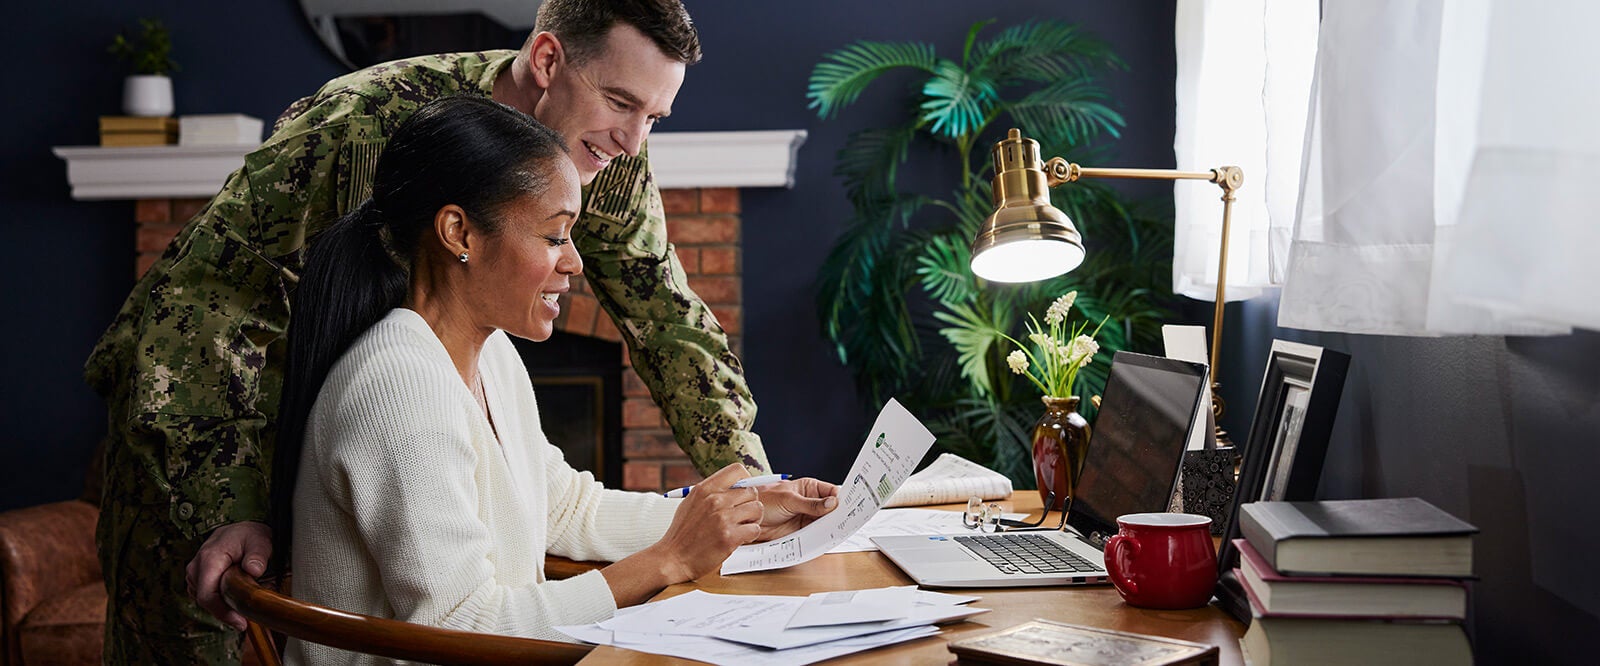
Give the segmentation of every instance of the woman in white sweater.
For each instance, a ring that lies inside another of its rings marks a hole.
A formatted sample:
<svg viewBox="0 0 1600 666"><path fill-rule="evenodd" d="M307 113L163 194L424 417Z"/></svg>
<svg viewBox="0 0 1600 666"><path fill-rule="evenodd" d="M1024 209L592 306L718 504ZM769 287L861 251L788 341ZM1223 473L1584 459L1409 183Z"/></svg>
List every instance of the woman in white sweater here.
<svg viewBox="0 0 1600 666"><path fill-rule="evenodd" d="M278 518L290 525L275 552L291 554L295 597L349 611L462 630L568 640L551 626L596 622L671 585L711 573L740 544L785 535L834 507L836 488L809 478L756 490L729 488L748 473L735 464L700 482L684 500L603 489L590 474L574 471L543 435L530 378L506 333L534 340L548 339L570 278L582 269L569 237L580 208L579 178L559 136L527 116L483 98L457 97L429 103L397 129L377 164L371 200L322 233L297 288L277 454L299 465L279 465L274 487L292 491L292 520L280 493ZM615 563L569 580L547 581L542 568L545 553ZM291 641L290 661L359 662L362 656Z"/></svg>

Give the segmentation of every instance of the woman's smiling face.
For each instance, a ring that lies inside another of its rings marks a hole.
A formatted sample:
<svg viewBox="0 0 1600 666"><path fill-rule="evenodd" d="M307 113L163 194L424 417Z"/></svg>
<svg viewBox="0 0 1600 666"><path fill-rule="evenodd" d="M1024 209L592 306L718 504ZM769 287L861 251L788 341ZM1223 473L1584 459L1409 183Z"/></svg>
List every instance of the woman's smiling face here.
<svg viewBox="0 0 1600 666"><path fill-rule="evenodd" d="M552 170L544 192L520 196L499 210L500 230L469 253L469 298L480 322L526 339L540 341L550 338L560 309L557 299L570 288L570 277L582 272L582 262L572 242L572 231L579 212L581 197L578 172L569 159L553 159L535 167Z"/></svg>

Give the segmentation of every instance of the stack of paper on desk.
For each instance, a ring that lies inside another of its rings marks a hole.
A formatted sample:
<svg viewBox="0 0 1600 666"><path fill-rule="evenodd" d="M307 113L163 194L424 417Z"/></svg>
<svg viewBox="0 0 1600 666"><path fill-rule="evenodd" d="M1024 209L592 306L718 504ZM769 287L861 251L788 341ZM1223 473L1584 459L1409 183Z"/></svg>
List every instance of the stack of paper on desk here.
<svg viewBox="0 0 1600 666"><path fill-rule="evenodd" d="M909 587L822 593L809 596L718 595L697 590L672 598L619 611L613 618L594 625L556 627L561 632L583 641L720 664L799 665L939 633L934 624L970 617L988 610L961 605L977 599L914 589Z"/></svg>

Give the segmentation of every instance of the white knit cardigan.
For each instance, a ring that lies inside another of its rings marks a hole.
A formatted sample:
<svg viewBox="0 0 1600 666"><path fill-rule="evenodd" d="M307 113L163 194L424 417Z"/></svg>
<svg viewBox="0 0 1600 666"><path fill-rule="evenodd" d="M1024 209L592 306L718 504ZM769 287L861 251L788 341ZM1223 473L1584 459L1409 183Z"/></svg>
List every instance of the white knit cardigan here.
<svg viewBox="0 0 1600 666"><path fill-rule="evenodd" d="M549 627L601 621L616 612L615 600L599 571L560 581L546 581L542 566L546 552L581 560L615 561L660 540L679 502L655 495L606 490L588 473L574 471L543 435L529 375L506 334L496 331L486 342L478 360L493 426L461 379L441 341L418 313L398 308L365 333L337 363L324 384L310 416L294 498L293 594L300 599L352 612L462 630L570 641ZM384 663L376 659L293 640L286 647L287 661L298 663Z"/></svg>

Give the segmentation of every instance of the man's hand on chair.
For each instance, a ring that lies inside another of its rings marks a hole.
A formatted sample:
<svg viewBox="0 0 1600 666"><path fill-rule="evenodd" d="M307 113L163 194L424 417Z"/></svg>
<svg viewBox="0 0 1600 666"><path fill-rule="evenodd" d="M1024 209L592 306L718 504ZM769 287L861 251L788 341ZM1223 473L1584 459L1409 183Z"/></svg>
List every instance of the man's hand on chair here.
<svg viewBox="0 0 1600 666"><path fill-rule="evenodd" d="M223 622L242 632L247 628L246 619L227 604L221 593L221 579L227 569L237 564L249 575L258 577L263 574L272 552L271 529L262 522L240 522L215 529L186 568L187 593L204 609Z"/></svg>

